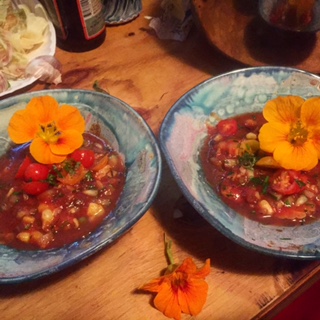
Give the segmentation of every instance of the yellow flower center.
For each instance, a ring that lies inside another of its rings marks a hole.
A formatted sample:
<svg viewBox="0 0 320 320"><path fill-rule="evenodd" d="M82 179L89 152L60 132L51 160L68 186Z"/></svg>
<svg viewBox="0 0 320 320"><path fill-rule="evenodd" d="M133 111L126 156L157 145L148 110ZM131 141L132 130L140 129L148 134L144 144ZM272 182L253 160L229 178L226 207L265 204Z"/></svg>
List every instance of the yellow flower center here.
<svg viewBox="0 0 320 320"><path fill-rule="evenodd" d="M300 146L304 144L307 140L308 136L308 130L302 126L301 121L298 121L295 125L291 127L288 137L290 143L295 146Z"/></svg>
<svg viewBox="0 0 320 320"><path fill-rule="evenodd" d="M50 123L45 126L40 125L40 131L38 132L38 136L43 139L46 143L51 144L55 144L58 140L61 134L54 122Z"/></svg>

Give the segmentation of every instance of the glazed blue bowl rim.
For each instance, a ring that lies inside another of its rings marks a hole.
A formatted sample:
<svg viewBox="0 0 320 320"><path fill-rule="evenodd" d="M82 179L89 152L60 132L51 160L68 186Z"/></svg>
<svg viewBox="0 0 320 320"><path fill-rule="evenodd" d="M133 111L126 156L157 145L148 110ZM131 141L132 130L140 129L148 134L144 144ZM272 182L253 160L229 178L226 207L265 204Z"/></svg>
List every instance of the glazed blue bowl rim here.
<svg viewBox="0 0 320 320"><path fill-rule="evenodd" d="M248 242L239 236L234 234L229 230L219 221L215 218L211 216L209 220L209 214L207 211L191 193L176 170L174 163L166 146L166 131L172 118L175 113L184 108L182 101L191 96L195 90L201 90L201 88L206 86L207 84L228 76L240 74L249 75L253 72L257 72L261 73L265 72L269 73L274 72L279 72L283 71L301 73L309 76L320 82L320 77L307 71L291 67L273 66L261 66L259 67L251 67L238 69L214 76L200 83L192 88L184 94L174 103L165 116L160 128L159 135L160 147L171 172L181 191L188 201L194 208L205 220L226 237L245 248L271 256L273 256L298 260L313 260L320 259L320 255L316 256L299 253L298 255L292 252L288 252L279 250L277 251L259 246Z"/></svg>
<svg viewBox="0 0 320 320"><path fill-rule="evenodd" d="M99 251L103 248L108 247L121 237L137 223L141 219L151 206L157 194L161 180L162 170L162 163L161 150L154 134L152 130L142 116L124 101L107 93L103 93L84 89L49 89L47 90L43 90L24 93L4 99L0 102L0 109L3 109L1 105L2 103L6 102L8 108L17 103L19 98L24 96L33 97L43 95L49 95L52 93L76 93L110 98L110 99L118 102L130 113L136 118L143 127L149 137L153 147L154 148L155 158L157 162L157 172L152 189L148 199L136 214L129 224L124 225L114 236L104 240L97 245L88 247L75 257L39 272L31 273L27 275L10 277L0 277L0 284L14 284L39 279L44 277L61 271L91 256ZM47 251L55 251L54 249Z"/></svg>

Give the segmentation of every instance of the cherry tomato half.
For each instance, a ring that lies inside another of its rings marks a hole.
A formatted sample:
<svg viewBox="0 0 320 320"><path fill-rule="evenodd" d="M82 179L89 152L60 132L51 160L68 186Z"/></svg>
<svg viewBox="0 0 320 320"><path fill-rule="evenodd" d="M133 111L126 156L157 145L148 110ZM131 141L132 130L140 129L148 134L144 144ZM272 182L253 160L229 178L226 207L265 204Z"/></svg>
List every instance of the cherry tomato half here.
<svg viewBox="0 0 320 320"><path fill-rule="evenodd" d="M38 163L30 163L26 168L24 173L24 177L25 181L34 181L45 180L48 178L49 172L49 168L45 165Z"/></svg>
<svg viewBox="0 0 320 320"><path fill-rule="evenodd" d="M88 169L89 168L94 164L95 156L94 152L91 150L81 149L77 149L71 154L71 158L76 161L81 163L82 164L84 168Z"/></svg>
<svg viewBox="0 0 320 320"><path fill-rule="evenodd" d="M235 119L224 119L226 120L221 120L217 125L218 132L222 135L225 136L231 136L235 135L238 129L238 125Z"/></svg>
<svg viewBox="0 0 320 320"><path fill-rule="evenodd" d="M32 182L27 182L22 186L23 191L29 195L38 195L45 191L49 189L49 184L45 182L37 181L30 181Z"/></svg>
<svg viewBox="0 0 320 320"><path fill-rule="evenodd" d="M273 175L270 180L270 186L272 189L280 194L285 195L289 195L297 193L303 190L307 181L307 178L300 172L292 170L284 170L280 169L282 170L277 170Z"/></svg>
<svg viewBox="0 0 320 320"><path fill-rule="evenodd" d="M31 164L31 160L30 157L26 156L25 159L24 159L19 167L18 171L15 177L18 179L20 179L24 178L24 174L27 167Z"/></svg>

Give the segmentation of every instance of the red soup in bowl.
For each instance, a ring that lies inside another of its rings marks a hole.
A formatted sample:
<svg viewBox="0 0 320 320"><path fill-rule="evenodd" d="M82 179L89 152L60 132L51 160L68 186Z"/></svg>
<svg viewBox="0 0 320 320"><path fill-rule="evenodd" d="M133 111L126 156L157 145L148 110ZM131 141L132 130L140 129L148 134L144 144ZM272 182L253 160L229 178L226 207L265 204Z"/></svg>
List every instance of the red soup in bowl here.
<svg viewBox="0 0 320 320"><path fill-rule="evenodd" d="M81 148L74 151L60 164L43 164L36 162L30 154L28 144L13 147L0 158L0 215L1 219L0 230L0 243L19 249L29 250L58 248L86 237L100 225L105 217L114 209L124 187L126 175L126 169L123 161L119 153L112 149L108 142L90 133L84 133L84 142Z"/></svg>
<svg viewBox="0 0 320 320"><path fill-rule="evenodd" d="M259 149L259 142L258 138L260 129L266 121L261 113L250 113L219 121L216 126L208 125L208 135L200 153L202 165L207 181L220 196L223 201L237 212L251 219L267 224L291 226L313 222L320 218L320 199L319 195L320 181L320 164L308 171L289 170L277 167L273 167L272 163L268 163L271 155Z"/></svg>

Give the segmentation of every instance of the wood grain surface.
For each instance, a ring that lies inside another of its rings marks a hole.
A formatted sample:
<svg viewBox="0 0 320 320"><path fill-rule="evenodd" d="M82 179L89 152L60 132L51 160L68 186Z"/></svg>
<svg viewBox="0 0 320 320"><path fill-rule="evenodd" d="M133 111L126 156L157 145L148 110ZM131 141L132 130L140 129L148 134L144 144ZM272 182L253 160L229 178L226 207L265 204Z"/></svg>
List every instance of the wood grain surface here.
<svg viewBox="0 0 320 320"><path fill-rule="evenodd" d="M164 233L173 240L173 249L177 263L190 255L200 267L207 257L211 259L211 273L208 277L209 291L204 310L196 317L183 316L182 319L215 320L270 319L295 297L320 278L320 264L316 261L289 260L261 254L244 248L227 239L200 217L184 199L164 162L162 182L157 196L151 208L135 226L116 242L85 260L56 274L32 282L0 286L0 316L2 320L20 319L27 320L78 320L82 319L133 320L162 320L167 319L152 306L152 294L136 292L139 286L159 275L166 266L163 241ZM138 18L127 24L107 28L107 38L102 46L92 51L83 53L70 53L57 49L56 56L63 65L62 83L57 86L37 83L15 94L49 88L93 89L95 80L110 94L126 102L141 114L157 136L163 118L177 99L193 87L209 78L244 66L220 53L209 44L201 31L194 27L185 42L158 39L145 16L158 16L160 12L160 1L144 0L142 12ZM183 214L180 218L175 215L178 210Z"/></svg>
<svg viewBox="0 0 320 320"><path fill-rule="evenodd" d="M320 33L301 33L284 31L270 26L260 17L258 7L259 0L192 0L194 15L199 26L204 32L209 42L228 56L240 62L250 66L278 65L292 67L315 73L320 73Z"/></svg>

